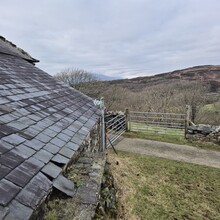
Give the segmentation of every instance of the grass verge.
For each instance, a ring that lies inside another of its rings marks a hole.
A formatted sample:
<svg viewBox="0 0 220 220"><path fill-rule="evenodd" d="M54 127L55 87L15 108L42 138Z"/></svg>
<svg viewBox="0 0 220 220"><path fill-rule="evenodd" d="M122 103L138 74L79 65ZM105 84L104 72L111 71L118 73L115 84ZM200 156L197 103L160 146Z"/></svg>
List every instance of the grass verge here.
<svg viewBox="0 0 220 220"><path fill-rule="evenodd" d="M216 144L207 142L195 141L190 141L186 140L183 136L165 135L159 135L149 134L142 132L137 132L131 131L133 132L127 132L123 135L124 137L133 138L137 138L153 140L164 142L179 144L188 145L203 148L211 149L220 151L220 146Z"/></svg>
<svg viewBox="0 0 220 220"><path fill-rule="evenodd" d="M157 219L161 220L164 219L168 220L175 219L189 219L193 220L202 219L220 219L220 170L216 168L211 168L204 166L197 165L174 161L153 157L131 153L120 152L117 156L111 152L109 154L109 159L111 163L111 168L118 191L118 219L122 219L137 220L142 219L146 220Z"/></svg>

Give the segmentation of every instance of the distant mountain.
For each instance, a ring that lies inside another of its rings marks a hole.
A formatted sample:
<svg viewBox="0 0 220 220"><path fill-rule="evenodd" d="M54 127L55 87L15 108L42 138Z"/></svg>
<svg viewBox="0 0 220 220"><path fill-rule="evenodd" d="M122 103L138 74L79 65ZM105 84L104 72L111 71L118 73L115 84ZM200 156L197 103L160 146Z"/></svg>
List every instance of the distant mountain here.
<svg viewBox="0 0 220 220"><path fill-rule="evenodd" d="M124 79L109 81L108 83L110 84L119 85L126 88L130 89L134 91L138 91L147 86L149 86L161 84L168 84L172 82L179 81L198 81L211 86L211 91L215 92L216 90L220 89L220 65L206 65L202 66L197 66L184 69L181 70L177 70L170 72L159 74L152 76L147 76L128 79Z"/></svg>
<svg viewBox="0 0 220 220"><path fill-rule="evenodd" d="M103 74L96 74L96 76L99 80L104 81L108 81L121 79L121 77L117 77L107 76Z"/></svg>

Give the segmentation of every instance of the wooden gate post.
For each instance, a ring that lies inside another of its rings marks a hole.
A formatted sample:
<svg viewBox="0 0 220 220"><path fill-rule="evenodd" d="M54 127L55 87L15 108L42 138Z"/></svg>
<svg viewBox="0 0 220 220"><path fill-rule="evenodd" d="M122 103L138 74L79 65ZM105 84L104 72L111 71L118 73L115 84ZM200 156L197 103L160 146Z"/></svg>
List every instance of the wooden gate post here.
<svg viewBox="0 0 220 220"><path fill-rule="evenodd" d="M127 107L125 110L125 120L126 130L127 132L130 131L129 122L129 110Z"/></svg>
<svg viewBox="0 0 220 220"><path fill-rule="evenodd" d="M186 112L185 127L185 139L186 137L188 127L190 124L191 110L191 106L190 105L186 105Z"/></svg>

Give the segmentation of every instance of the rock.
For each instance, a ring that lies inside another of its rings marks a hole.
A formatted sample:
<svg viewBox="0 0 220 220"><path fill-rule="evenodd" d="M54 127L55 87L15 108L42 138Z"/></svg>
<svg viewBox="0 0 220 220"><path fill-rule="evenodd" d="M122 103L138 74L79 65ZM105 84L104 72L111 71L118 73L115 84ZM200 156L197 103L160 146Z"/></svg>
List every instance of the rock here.
<svg viewBox="0 0 220 220"><path fill-rule="evenodd" d="M220 126L216 126L200 124L199 125L193 126L189 126L187 130L186 138L189 139L194 140L207 141L215 143L220 144Z"/></svg>

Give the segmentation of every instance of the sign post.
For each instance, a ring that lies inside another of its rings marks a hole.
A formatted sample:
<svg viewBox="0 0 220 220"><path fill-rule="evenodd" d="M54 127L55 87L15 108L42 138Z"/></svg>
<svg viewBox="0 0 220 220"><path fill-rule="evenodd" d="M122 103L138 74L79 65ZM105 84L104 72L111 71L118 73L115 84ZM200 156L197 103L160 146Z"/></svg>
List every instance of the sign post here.
<svg viewBox="0 0 220 220"><path fill-rule="evenodd" d="M105 109L104 98L99 98L101 99L95 99L94 102L95 105L100 107L101 113L101 151L105 154L106 143L105 126Z"/></svg>

